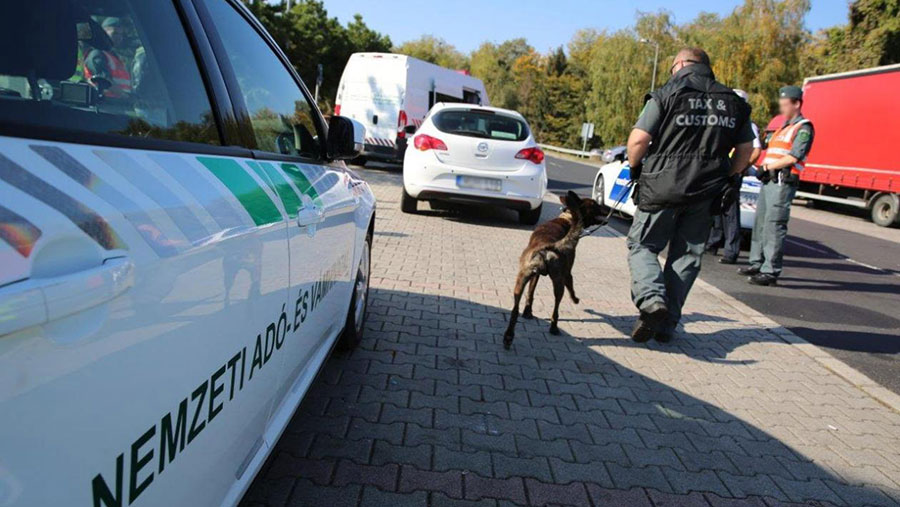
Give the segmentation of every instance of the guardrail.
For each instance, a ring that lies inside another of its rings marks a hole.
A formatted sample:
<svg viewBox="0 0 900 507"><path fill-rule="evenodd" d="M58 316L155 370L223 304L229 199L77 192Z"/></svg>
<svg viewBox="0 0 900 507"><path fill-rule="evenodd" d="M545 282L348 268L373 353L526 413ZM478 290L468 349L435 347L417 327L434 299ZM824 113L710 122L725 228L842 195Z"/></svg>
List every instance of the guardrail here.
<svg viewBox="0 0 900 507"><path fill-rule="evenodd" d="M545 150L553 151L579 156L586 158L590 158L590 153L585 151L563 148L550 145L542 144L538 144L538 146Z"/></svg>

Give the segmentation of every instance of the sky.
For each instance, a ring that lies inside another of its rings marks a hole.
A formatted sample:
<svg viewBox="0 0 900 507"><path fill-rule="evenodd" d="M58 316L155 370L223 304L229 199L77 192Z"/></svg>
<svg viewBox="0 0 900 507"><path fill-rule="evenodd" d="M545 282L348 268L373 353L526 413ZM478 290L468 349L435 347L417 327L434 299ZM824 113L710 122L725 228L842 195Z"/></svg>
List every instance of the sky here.
<svg viewBox="0 0 900 507"><path fill-rule="evenodd" d="M590 28L615 30L631 26L638 11L655 12L663 8L673 13L677 24L690 21L701 11L729 14L742 0L685 0L674 2L651 0L616 1L612 0L458 0L443 1L423 0L411 2L360 0L323 0L330 16L336 16L344 25L357 13L361 13L367 25L389 36L395 45L428 34L444 39L464 53L474 50L484 41L498 42L524 36L533 47L542 52L567 43L578 28ZM812 31L847 22L848 0L812 0L812 8L806 19L807 27Z"/></svg>

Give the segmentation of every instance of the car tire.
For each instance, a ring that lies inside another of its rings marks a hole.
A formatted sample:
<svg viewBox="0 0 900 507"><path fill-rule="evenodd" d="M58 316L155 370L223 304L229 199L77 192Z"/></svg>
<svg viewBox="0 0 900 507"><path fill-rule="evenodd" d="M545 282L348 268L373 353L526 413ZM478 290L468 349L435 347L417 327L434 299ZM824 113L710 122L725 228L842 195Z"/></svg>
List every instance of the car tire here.
<svg viewBox="0 0 900 507"><path fill-rule="evenodd" d="M887 227L900 222L900 198L892 194L882 194L873 201L871 208L871 217L873 222L878 225L883 227Z"/></svg>
<svg viewBox="0 0 900 507"><path fill-rule="evenodd" d="M344 330L338 339L337 348L343 351L349 351L355 349L361 341L363 336L369 296L369 285L371 269L371 248L372 238L370 234L365 240L360 258L360 263L357 270L350 304Z"/></svg>
<svg viewBox="0 0 900 507"><path fill-rule="evenodd" d="M418 201L407 193L404 186L402 190L401 203L401 211L405 213L416 213L417 211Z"/></svg>
<svg viewBox="0 0 900 507"><path fill-rule="evenodd" d="M605 208L605 183L604 179L602 175L598 173L597 179L596 177L592 191L592 196L595 201L602 207L600 208Z"/></svg>
<svg viewBox="0 0 900 507"><path fill-rule="evenodd" d="M540 219L543 205L542 202L538 207L532 210L523 210L519 211L519 222L524 225L536 225Z"/></svg>

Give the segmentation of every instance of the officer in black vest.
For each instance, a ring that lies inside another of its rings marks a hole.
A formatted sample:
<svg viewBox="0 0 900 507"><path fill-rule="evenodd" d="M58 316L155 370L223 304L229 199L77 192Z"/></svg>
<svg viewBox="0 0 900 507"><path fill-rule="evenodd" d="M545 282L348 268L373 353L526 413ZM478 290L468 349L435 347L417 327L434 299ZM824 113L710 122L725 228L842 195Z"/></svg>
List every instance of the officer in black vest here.
<svg viewBox="0 0 900 507"><path fill-rule="evenodd" d="M752 150L753 133L750 124L750 106L729 88L715 81L708 55L699 48L685 48L678 53L671 69L673 76L667 84L647 96L644 109L628 140L628 159L637 184L634 194L638 207L627 241L632 282L632 299L641 313L632 331L632 340L642 343L652 338L662 342L669 341L681 316L682 308L700 268L706 240L709 235L713 214L721 212L722 200L730 176L743 170ZM665 268L660 267L658 256L668 246Z"/></svg>

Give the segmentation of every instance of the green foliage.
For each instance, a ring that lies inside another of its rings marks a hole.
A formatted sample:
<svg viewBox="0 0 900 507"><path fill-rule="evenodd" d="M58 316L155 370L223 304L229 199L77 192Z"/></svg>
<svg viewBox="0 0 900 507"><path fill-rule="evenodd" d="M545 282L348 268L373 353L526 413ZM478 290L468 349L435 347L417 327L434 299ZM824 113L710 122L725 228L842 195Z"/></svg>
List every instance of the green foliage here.
<svg viewBox="0 0 900 507"><path fill-rule="evenodd" d="M803 69L807 75L815 75L846 71L875 66L900 63L900 0L856 0L850 4L850 12L848 24L827 29L817 33L807 47L802 59Z"/></svg>
<svg viewBox="0 0 900 507"><path fill-rule="evenodd" d="M517 87L513 79L513 67L518 58L534 51L524 38L520 38L507 41L499 45L488 42L484 43L470 55L470 70L473 75L480 78L484 83L491 103L498 107L517 109L520 103Z"/></svg>
<svg viewBox="0 0 900 507"><path fill-rule="evenodd" d="M430 35L425 35L418 39L406 42L395 48L394 52L414 57L446 68L458 70L469 70L469 61L467 57L460 52L452 45L448 43L444 40Z"/></svg>

